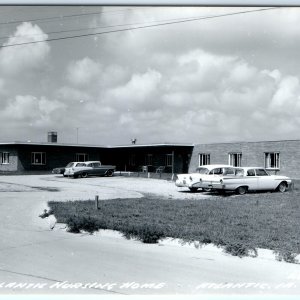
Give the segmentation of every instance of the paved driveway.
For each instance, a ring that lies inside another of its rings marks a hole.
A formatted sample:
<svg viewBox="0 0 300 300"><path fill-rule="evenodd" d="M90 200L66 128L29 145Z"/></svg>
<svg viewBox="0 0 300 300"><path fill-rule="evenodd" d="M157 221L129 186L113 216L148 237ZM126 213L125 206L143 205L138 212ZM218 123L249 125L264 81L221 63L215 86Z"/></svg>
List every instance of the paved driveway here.
<svg viewBox="0 0 300 300"><path fill-rule="evenodd" d="M191 198L200 201L207 196L200 193L195 194L179 192L172 182L150 179L126 178L122 177L104 178L70 179L52 175L33 176L0 176L0 217L2 226L0 228L0 295L11 294L33 294L37 293L62 294L127 294L173 294L178 293L191 294L262 294L296 294L300 293L300 265L278 262L268 255L263 258L238 258L225 254L219 249L212 247L197 249L191 246L179 246L174 243L163 243L159 245L146 245L137 241L127 240L116 234L101 232L94 235L68 233L58 227L51 231L46 220L38 217L50 200L93 199L97 193L101 199L136 197L142 197L142 192L163 195L162 199Z"/></svg>

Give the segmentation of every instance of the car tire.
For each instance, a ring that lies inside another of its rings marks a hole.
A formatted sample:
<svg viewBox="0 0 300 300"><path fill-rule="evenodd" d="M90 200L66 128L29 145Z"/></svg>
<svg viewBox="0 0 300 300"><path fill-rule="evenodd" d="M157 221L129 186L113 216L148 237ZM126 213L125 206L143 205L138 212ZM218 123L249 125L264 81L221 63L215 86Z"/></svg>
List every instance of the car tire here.
<svg viewBox="0 0 300 300"><path fill-rule="evenodd" d="M278 187L277 190L282 193L286 191L287 187L287 186L285 182L281 182Z"/></svg>
<svg viewBox="0 0 300 300"><path fill-rule="evenodd" d="M106 176L110 177L113 176L113 171L112 170L108 170L106 173Z"/></svg>
<svg viewBox="0 0 300 300"><path fill-rule="evenodd" d="M88 176L89 175L85 172L84 171L81 175L82 178L87 178Z"/></svg>
<svg viewBox="0 0 300 300"><path fill-rule="evenodd" d="M245 186L241 186L236 189L236 193L240 195L243 195L247 193L247 187Z"/></svg>
<svg viewBox="0 0 300 300"><path fill-rule="evenodd" d="M197 192L198 188L194 187L189 187L189 190L192 192Z"/></svg>

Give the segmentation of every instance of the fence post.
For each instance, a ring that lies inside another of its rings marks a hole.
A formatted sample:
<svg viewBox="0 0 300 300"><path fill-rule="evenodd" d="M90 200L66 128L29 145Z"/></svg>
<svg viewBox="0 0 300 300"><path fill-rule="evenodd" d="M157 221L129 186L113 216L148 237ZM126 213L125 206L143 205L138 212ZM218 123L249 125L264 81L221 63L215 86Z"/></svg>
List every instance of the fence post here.
<svg viewBox="0 0 300 300"><path fill-rule="evenodd" d="M99 209L98 204L99 200L99 196L97 194L95 197L95 209L98 210Z"/></svg>

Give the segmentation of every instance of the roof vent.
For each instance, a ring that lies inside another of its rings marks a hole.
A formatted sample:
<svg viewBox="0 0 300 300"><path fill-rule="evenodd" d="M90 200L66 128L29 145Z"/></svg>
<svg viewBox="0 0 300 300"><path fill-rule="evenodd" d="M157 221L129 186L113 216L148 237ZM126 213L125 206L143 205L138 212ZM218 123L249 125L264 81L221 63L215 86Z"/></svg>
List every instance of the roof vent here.
<svg viewBox="0 0 300 300"><path fill-rule="evenodd" d="M48 132L48 142L51 143L57 143L57 132L51 131L52 132Z"/></svg>
<svg viewBox="0 0 300 300"><path fill-rule="evenodd" d="M136 138L132 138L134 139L131 139L131 143L134 144L136 144L137 139Z"/></svg>

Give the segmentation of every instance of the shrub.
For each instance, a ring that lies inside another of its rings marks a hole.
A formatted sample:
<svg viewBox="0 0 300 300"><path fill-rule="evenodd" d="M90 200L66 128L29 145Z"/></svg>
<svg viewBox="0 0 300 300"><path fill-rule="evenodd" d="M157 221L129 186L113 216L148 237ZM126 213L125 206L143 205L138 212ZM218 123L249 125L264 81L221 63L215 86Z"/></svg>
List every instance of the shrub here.
<svg viewBox="0 0 300 300"><path fill-rule="evenodd" d="M297 262L296 257L298 254L290 252L291 251L275 251L276 259L279 261L284 261L290 263L298 263L298 260Z"/></svg>
<svg viewBox="0 0 300 300"><path fill-rule="evenodd" d="M135 238L145 243L153 244L158 242L161 238L165 237L165 235L162 229L157 226L153 225L145 225L143 226L134 226L127 228L123 229L122 232L127 239L134 238Z"/></svg>
<svg viewBox="0 0 300 300"><path fill-rule="evenodd" d="M240 257L247 256L248 252L248 248L244 245L238 243L236 244L230 244L225 246L224 251L227 253L231 254L231 255Z"/></svg>
<svg viewBox="0 0 300 300"><path fill-rule="evenodd" d="M89 217L71 216L66 221L68 228L68 232L76 233L80 233L80 230L84 230L90 233L94 233L93 232L98 230L96 219Z"/></svg>

